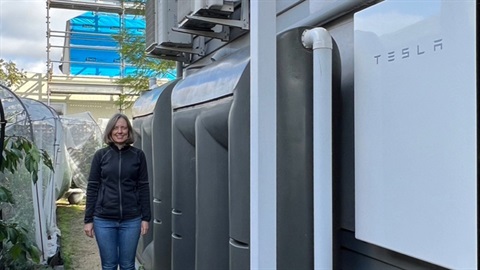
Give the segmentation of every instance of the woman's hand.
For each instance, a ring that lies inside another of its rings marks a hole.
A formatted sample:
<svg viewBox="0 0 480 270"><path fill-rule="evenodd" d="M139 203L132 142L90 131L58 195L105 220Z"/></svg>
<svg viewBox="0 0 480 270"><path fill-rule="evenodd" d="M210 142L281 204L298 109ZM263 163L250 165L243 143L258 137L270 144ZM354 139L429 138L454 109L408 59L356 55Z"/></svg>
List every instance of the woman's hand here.
<svg viewBox="0 0 480 270"><path fill-rule="evenodd" d="M93 238L94 236L94 234L93 223L86 223L84 226L84 231L87 236Z"/></svg>
<svg viewBox="0 0 480 270"><path fill-rule="evenodd" d="M141 234L142 236L146 234L148 232L149 226L149 222L146 221L142 221L141 224Z"/></svg>

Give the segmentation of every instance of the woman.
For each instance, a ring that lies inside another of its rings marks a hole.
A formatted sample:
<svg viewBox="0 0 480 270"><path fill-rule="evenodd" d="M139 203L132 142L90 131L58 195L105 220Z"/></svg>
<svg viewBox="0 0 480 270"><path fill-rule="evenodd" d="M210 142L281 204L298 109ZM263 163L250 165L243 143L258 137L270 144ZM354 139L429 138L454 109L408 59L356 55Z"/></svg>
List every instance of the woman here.
<svg viewBox="0 0 480 270"><path fill-rule="evenodd" d="M108 146L97 151L94 155L88 180L84 230L87 236L96 238L99 250L103 270L113 270L120 266L120 270L135 270L135 255L139 237L147 233L151 217L150 208L150 196L146 160L144 152L130 145L134 142L134 136L130 120L123 114L117 113L108 121L104 135L104 141Z"/></svg>

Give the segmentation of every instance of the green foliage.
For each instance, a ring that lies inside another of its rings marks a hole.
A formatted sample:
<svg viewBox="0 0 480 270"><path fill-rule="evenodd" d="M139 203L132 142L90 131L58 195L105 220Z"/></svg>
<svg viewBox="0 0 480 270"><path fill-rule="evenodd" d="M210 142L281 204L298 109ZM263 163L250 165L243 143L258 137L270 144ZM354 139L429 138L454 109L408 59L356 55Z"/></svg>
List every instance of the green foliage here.
<svg viewBox="0 0 480 270"><path fill-rule="evenodd" d="M15 223L4 221L2 216L0 215L0 269L17 269L21 270L34 269L39 269L40 252L33 242L29 239L27 230ZM35 144L23 137L17 136L11 136L5 138L3 151L0 157L0 173L4 173L9 172L13 174L17 173L19 166L24 164L34 183L38 180L39 165L43 160L43 164L53 171L53 164L51 159L46 151L37 148ZM0 185L0 203L14 204L13 197L11 191ZM2 209L0 207L0 214Z"/></svg>
<svg viewBox="0 0 480 270"><path fill-rule="evenodd" d="M138 15L144 15L145 13L145 0L122 0L122 3L125 4L129 4L131 5L133 10L133 14Z"/></svg>
<svg viewBox="0 0 480 270"><path fill-rule="evenodd" d="M0 82L4 82L7 87L17 86L21 84L26 78L26 72L17 68L16 64L11 61L4 61L6 60L0 58Z"/></svg>
<svg viewBox="0 0 480 270"><path fill-rule="evenodd" d="M4 187L0 186L0 203L9 203L13 204L14 202L13 196L11 191Z"/></svg>
<svg viewBox="0 0 480 270"><path fill-rule="evenodd" d="M38 177L39 165L41 161L50 169L54 170L52 161L44 149L38 149L33 143L24 137L14 136L5 138L3 153L2 153L0 165L0 172L10 171L13 175L21 163L24 162L27 170L32 176L33 183L37 183Z"/></svg>
<svg viewBox="0 0 480 270"><path fill-rule="evenodd" d="M35 269L33 268L39 264L40 252L36 245L27 237L28 231L14 223L7 223L0 219L0 240L3 246L0 250L0 263L7 269Z"/></svg>
<svg viewBox="0 0 480 270"><path fill-rule="evenodd" d="M157 78L176 67L176 62L164 60L149 56L146 51L146 45L145 36L141 36L130 33L125 29L122 29L118 35L114 35L113 37L119 44L119 53L124 61L137 68L136 74L131 74L117 80L118 84L123 85L125 90L116 103L121 108L127 108L133 105L134 98L149 88L149 78ZM139 11L140 16L144 14L144 6L138 3L136 7Z"/></svg>

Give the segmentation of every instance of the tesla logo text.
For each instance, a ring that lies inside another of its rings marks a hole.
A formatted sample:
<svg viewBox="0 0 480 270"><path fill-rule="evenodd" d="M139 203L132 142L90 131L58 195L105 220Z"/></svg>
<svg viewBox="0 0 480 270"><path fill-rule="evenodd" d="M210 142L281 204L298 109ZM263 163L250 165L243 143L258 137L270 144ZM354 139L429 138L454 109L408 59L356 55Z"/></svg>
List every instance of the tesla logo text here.
<svg viewBox="0 0 480 270"><path fill-rule="evenodd" d="M393 62L402 59L406 59L415 56L420 56L426 54L424 53L437 52L443 49L443 39L438 39L433 41L433 43L429 45L418 45L410 47L406 47L396 51L390 51L386 53L386 55L379 54L374 56L377 65L378 63L384 59L389 62Z"/></svg>

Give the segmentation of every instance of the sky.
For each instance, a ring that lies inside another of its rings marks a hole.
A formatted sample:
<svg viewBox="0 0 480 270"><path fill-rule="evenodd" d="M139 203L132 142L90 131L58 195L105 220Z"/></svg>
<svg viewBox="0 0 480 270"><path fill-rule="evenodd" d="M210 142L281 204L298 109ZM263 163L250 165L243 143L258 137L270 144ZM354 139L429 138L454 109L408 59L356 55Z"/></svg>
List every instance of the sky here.
<svg viewBox="0 0 480 270"><path fill-rule="evenodd" d="M47 15L46 0L0 0L0 59L15 62L18 68L28 72L46 72L47 52ZM65 25L66 21L85 12L80 11L50 8L49 12L50 16L50 29L56 31L65 31ZM50 51L50 59L57 61L61 59L61 49L53 47ZM53 45L63 45L63 38L51 38L49 42ZM60 73L57 67L59 65L54 63L54 73Z"/></svg>

